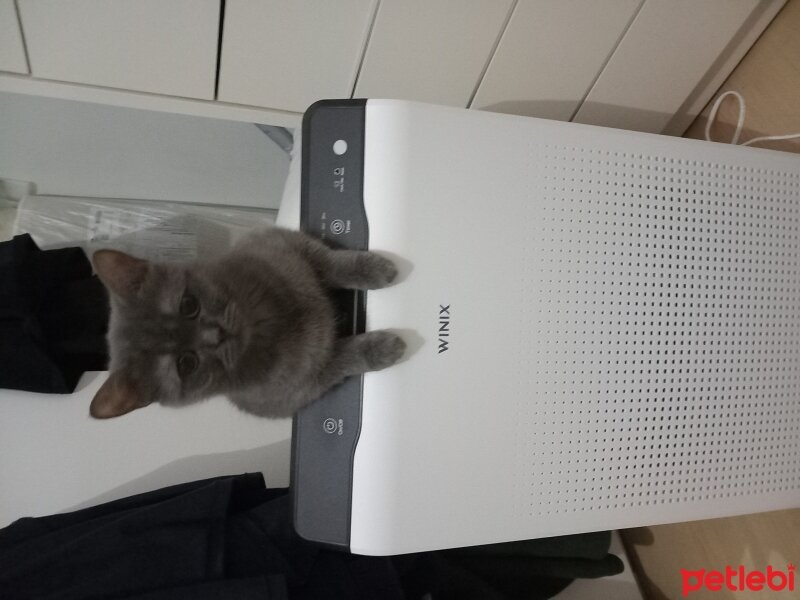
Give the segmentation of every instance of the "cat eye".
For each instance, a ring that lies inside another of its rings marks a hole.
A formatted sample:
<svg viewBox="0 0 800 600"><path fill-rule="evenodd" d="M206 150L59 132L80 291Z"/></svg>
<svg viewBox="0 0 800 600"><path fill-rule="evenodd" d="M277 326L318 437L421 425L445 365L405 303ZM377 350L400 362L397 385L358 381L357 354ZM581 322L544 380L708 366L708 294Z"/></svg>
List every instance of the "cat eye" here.
<svg viewBox="0 0 800 600"><path fill-rule="evenodd" d="M178 374L182 379L193 373L197 368L199 364L199 360L196 354L191 351L183 352L177 359L176 364Z"/></svg>
<svg viewBox="0 0 800 600"><path fill-rule="evenodd" d="M187 293L182 296L179 307L179 312L181 316L188 318L195 318L198 314L200 310L200 305L197 299L192 295Z"/></svg>

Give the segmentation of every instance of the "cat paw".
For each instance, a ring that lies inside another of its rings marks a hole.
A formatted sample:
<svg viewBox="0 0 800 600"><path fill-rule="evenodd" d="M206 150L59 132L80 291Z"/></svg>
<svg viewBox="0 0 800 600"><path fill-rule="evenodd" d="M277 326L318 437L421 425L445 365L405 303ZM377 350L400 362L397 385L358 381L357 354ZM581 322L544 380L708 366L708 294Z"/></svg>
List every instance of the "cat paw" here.
<svg viewBox="0 0 800 600"><path fill-rule="evenodd" d="M362 277L365 289L379 289L387 286L394 281L397 276L398 272L397 268L392 261L376 253L365 251L361 256L361 265Z"/></svg>
<svg viewBox="0 0 800 600"><path fill-rule="evenodd" d="M404 354L406 347L406 343L397 335L388 331L376 331L363 334L362 347L362 355L368 366L369 370L380 370L388 367L396 363Z"/></svg>

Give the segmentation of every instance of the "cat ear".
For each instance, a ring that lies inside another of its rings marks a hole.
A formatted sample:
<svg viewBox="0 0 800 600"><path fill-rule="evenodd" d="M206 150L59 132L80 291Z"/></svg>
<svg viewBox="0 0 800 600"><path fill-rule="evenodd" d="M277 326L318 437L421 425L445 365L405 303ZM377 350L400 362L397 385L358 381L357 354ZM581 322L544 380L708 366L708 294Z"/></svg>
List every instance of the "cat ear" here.
<svg viewBox="0 0 800 600"><path fill-rule="evenodd" d="M148 261L138 259L121 252L113 250L100 250L94 253L92 260L95 271L105 286L114 294L124 299L134 297L148 272Z"/></svg>
<svg viewBox="0 0 800 600"><path fill-rule="evenodd" d="M105 419L119 416L148 405L150 401L144 398L140 392L122 370L112 373L97 392L90 405L90 413L92 417L99 419Z"/></svg>

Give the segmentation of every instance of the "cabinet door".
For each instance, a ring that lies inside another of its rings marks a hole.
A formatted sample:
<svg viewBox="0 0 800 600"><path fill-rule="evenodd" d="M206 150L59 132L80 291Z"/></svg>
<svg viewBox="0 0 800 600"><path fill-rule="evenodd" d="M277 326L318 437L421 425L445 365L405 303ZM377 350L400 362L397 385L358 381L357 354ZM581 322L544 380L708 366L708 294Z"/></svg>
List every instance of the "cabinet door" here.
<svg viewBox="0 0 800 600"><path fill-rule="evenodd" d="M0 0L0 71L5 71L17 73L28 73L28 68L16 10L13 0Z"/></svg>
<svg viewBox="0 0 800 600"><path fill-rule="evenodd" d="M736 45L737 40L751 29L750 18L763 2L756 0L647 0L577 113L574 121L651 132L662 132L707 76L717 74L728 50ZM728 72L736 64L727 64Z"/></svg>
<svg viewBox="0 0 800 600"><path fill-rule="evenodd" d="M357 84L355 96L407 99L467 107L501 32L512 4L512 0L381 0L378 12Z"/></svg>
<svg viewBox="0 0 800 600"><path fill-rule="evenodd" d="M516 7L477 93L471 107L501 112L563 120L569 120L575 112L641 4L641 0L520 0Z"/></svg>
<svg viewBox="0 0 800 600"><path fill-rule="evenodd" d="M218 100L302 112L314 101L324 98L350 98L376 7L376 0L228 0L226 4L223 31Z"/></svg>
<svg viewBox="0 0 800 600"><path fill-rule="evenodd" d="M17 0L30 60L32 74L36 77L194 98L213 99L215 82L220 10L220 0L69 0Z"/></svg>

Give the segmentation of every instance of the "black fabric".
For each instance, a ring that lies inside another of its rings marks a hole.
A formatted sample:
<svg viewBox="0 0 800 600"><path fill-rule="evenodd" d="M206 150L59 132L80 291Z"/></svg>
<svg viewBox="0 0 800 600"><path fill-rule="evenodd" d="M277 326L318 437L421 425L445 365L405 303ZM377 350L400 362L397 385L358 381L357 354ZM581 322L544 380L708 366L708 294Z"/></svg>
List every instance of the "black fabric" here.
<svg viewBox="0 0 800 600"><path fill-rule="evenodd" d="M68 393L73 391L81 375L86 371L106 369L108 360L105 340L109 311L107 296L100 281L93 275L91 265L80 247L41 251L30 236L26 234L0 244L0 372L0 387L37 392Z"/></svg>
<svg viewBox="0 0 800 600"><path fill-rule="evenodd" d="M401 570L406 590L416 599L427 591L435 600L528 600L549 598L566 588L575 578L595 578L621 573L624 567L619 558L608 553L612 532L600 532L472 547L396 557L395 562Z"/></svg>
<svg viewBox="0 0 800 600"><path fill-rule="evenodd" d="M617 557L608 554L609 532L391 557L364 557L324 549L300 539L292 529L286 489L266 490L260 473L182 484L66 514L20 519L0 532L0 599L89 600L104 598L143 600L291 599L296 600L449 600L497 600L550 598L576 577L597 577L621 572L623 566Z"/></svg>
<svg viewBox="0 0 800 600"><path fill-rule="evenodd" d="M206 598L279 599L288 597L281 577L273 578L268 572L239 577L226 575L225 550L228 521L255 503L268 502L273 494L265 490L260 474L209 480L175 486L70 513L38 518L20 519L0 532L0 598L41 599L157 598L162 599L185 598L202 599Z"/></svg>

